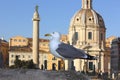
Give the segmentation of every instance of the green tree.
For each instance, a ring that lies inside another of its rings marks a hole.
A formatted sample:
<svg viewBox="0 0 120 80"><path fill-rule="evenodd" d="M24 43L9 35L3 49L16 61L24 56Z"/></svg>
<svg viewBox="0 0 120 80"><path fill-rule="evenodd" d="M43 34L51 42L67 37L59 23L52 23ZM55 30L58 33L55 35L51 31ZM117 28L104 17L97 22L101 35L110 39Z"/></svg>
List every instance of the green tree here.
<svg viewBox="0 0 120 80"><path fill-rule="evenodd" d="M15 65L14 66L15 68L19 68L23 65L20 64L22 63L20 59L19 61L19 57L17 55L16 58L14 62Z"/></svg>
<svg viewBox="0 0 120 80"><path fill-rule="evenodd" d="M31 69L35 69L35 64L34 66L33 60L24 61L23 59L23 61L19 60L19 56L16 56L16 58L14 62L14 65L10 67L13 68L18 68Z"/></svg>

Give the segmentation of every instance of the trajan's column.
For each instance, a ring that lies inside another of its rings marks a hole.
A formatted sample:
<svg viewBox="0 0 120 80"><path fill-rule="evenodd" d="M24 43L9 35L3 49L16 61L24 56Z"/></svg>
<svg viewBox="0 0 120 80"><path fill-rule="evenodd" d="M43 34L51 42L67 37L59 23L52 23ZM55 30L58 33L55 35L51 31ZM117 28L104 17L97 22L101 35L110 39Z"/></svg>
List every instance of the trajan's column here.
<svg viewBox="0 0 120 80"><path fill-rule="evenodd" d="M33 22L33 62L36 66L36 68L38 68L39 62L39 22L40 20L38 10L38 6L36 6L35 9L34 15L33 16L33 20L32 18Z"/></svg>

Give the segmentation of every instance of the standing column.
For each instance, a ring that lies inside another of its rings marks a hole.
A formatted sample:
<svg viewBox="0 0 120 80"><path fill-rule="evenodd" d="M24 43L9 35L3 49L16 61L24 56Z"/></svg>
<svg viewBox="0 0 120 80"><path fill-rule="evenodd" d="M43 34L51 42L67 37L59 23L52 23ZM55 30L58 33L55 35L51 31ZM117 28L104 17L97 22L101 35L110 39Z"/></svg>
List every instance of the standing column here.
<svg viewBox="0 0 120 80"><path fill-rule="evenodd" d="M64 60L65 64L65 69L66 71L71 70L72 70L74 64L72 64L73 59L72 61L72 59L67 59L69 60Z"/></svg>
<svg viewBox="0 0 120 80"><path fill-rule="evenodd" d="M36 6L35 11L33 17L32 21L33 19L33 63L35 64L36 68L38 68L39 62L39 22L40 20L38 10L38 6Z"/></svg>

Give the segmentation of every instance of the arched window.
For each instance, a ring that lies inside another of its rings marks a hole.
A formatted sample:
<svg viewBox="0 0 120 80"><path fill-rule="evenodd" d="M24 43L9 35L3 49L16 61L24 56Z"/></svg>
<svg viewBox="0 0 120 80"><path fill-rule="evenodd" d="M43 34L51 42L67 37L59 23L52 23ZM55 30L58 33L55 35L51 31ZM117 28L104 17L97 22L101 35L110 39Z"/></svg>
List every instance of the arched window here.
<svg viewBox="0 0 120 80"><path fill-rule="evenodd" d="M88 39L92 39L92 32L88 32Z"/></svg>

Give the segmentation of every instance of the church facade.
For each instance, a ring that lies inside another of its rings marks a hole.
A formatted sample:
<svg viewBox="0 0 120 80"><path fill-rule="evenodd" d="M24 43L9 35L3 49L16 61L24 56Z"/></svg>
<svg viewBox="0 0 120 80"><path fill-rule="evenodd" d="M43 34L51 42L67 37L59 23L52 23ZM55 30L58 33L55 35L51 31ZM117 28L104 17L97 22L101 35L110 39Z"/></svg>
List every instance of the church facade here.
<svg viewBox="0 0 120 80"><path fill-rule="evenodd" d="M84 50L87 54L89 54L93 56L95 56L99 59L95 60L88 60L76 59L72 61L73 67L74 67L76 71L82 71L89 72L94 71L98 72L100 71L104 72L104 60L105 46L106 30L105 26L104 21L101 15L96 12L92 7L92 0L82 0L82 8L78 11L75 14L72 18L70 23L68 35L69 40L68 40L70 44L71 45L72 45L77 48L80 49Z"/></svg>

